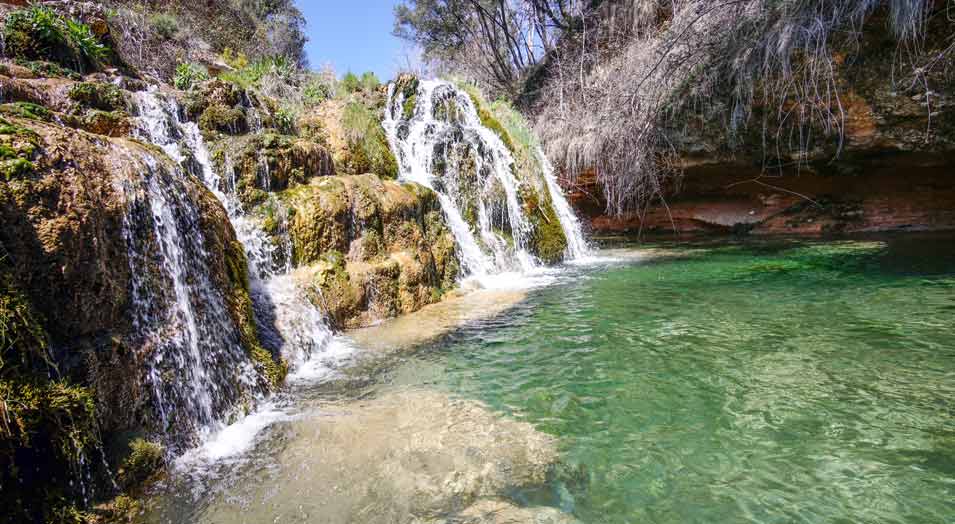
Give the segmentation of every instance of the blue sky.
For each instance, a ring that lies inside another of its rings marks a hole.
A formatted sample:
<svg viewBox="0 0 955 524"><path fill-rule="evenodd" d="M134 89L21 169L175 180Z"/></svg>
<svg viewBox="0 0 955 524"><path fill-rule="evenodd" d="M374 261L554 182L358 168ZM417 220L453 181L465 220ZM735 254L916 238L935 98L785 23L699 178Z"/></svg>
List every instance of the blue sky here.
<svg viewBox="0 0 955 524"><path fill-rule="evenodd" d="M332 64L339 76L350 70L358 74L370 70L375 72L383 82L392 78L401 64L405 63L403 56L409 48L405 42L393 36L393 8L400 0L297 0L298 7L306 17L309 40L306 47L311 67L319 70L324 64Z"/></svg>

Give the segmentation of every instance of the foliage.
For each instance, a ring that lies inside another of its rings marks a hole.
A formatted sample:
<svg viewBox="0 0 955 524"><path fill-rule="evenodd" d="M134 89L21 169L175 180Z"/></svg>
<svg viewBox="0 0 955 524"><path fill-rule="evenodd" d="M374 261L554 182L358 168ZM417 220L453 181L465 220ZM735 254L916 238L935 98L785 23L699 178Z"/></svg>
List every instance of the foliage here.
<svg viewBox="0 0 955 524"><path fill-rule="evenodd" d="M361 89L366 92L372 92L379 88L381 84L380 80L378 78L374 72L369 71L362 74L361 79L360 78Z"/></svg>
<svg viewBox="0 0 955 524"><path fill-rule="evenodd" d="M421 45L426 59L439 71L457 73L498 94L504 94L534 114L534 124L550 155L570 176L596 171L611 213L638 210L652 200L663 198L680 172L673 152L687 133L710 123L722 146L732 147L747 140L762 151L769 166L777 158L802 158L820 137L829 141L838 155L847 114L837 70L861 49L862 35L880 32L879 22L887 24L897 47L888 91L931 91L932 74L948 67L953 50L951 16L938 48L924 45L927 25L946 25L943 3L933 0L746 0L718 2L707 0L518 0L498 3L479 0L408 0L396 9L396 34ZM749 125L763 136L751 136Z"/></svg>
<svg viewBox="0 0 955 524"><path fill-rule="evenodd" d="M176 88L182 90L188 90L198 83L209 79L209 75L205 68L195 64L187 63L181 63L177 66L173 82Z"/></svg>
<svg viewBox="0 0 955 524"><path fill-rule="evenodd" d="M374 173L387 178L395 178L399 175L397 161L392 153L379 117L374 111L361 102L354 100L346 103L343 111L341 124L345 139L348 145L349 154L342 169L355 174Z"/></svg>
<svg viewBox="0 0 955 524"><path fill-rule="evenodd" d="M15 58L32 61L41 60L55 62L63 66L82 72L92 67L96 67L106 59L110 51L93 33L89 26L76 20L65 18L50 8L42 5L34 5L12 12L6 19L3 29L3 38L6 52Z"/></svg>
<svg viewBox="0 0 955 524"><path fill-rule="evenodd" d="M126 109L127 105L126 96L122 89L112 84L99 82L80 82L71 86L68 95L70 99L79 103L85 106L104 111L112 111Z"/></svg>
<svg viewBox="0 0 955 524"><path fill-rule="evenodd" d="M352 93L359 92L362 88L361 80L353 73L349 71L341 78L340 85L341 89L346 93Z"/></svg>
<svg viewBox="0 0 955 524"><path fill-rule="evenodd" d="M164 450L160 444L137 438L130 443L130 451L119 472L120 479L124 485L129 486L143 482L162 468L165 462Z"/></svg>
<svg viewBox="0 0 955 524"><path fill-rule="evenodd" d="M170 13L160 13L152 15L149 19L149 24L152 31L159 38L163 40L170 40L175 39L179 31L180 21L176 16Z"/></svg>
<svg viewBox="0 0 955 524"><path fill-rule="evenodd" d="M289 107L282 107L275 112L274 117L277 130L278 128L282 133L289 134L295 134L296 130L296 123L297 117L295 111Z"/></svg>
<svg viewBox="0 0 955 524"><path fill-rule="evenodd" d="M110 26L120 54L125 62L143 72L167 79L174 78L176 65L182 62L201 62L207 58L206 48L223 55L227 50L252 62L280 55L296 68L303 68L307 63L304 47L305 38L305 20L296 6L294 0L228 0L213 2L187 2L180 0L107 0L115 14L110 19ZM178 30L172 26L172 20L176 21Z"/></svg>
<svg viewBox="0 0 955 524"><path fill-rule="evenodd" d="M232 83L245 89L256 88L262 88L264 80L270 77L274 80L289 85L294 85L298 83L298 77L299 73L296 65L285 57L281 56L268 57L249 63L244 55L232 56L232 64L237 70L226 72L220 75L221 79Z"/></svg>

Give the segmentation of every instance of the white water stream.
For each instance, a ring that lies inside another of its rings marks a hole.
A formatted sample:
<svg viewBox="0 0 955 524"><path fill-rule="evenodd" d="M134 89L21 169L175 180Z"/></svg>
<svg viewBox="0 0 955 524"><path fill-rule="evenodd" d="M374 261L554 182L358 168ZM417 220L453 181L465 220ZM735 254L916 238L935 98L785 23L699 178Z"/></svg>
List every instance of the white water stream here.
<svg viewBox="0 0 955 524"><path fill-rule="evenodd" d="M291 365L293 376L318 377L328 372L332 360L345 358L348 348L335 341L321 313L306 297L291 275L291 263L275 264L272 250L277 249L255 220L246 214L234 192L234 176L223 178L215 171L198 125L180 120L180 108L174 99L152 90L136 94L136 103L139 113L137 135L160 147L175 161L186 164L223 205L247 256L251 290L257 315L260 339L266 347L278 351ZM190 369L187 376L176 376L177 388L188 390L180 396L190 398L201 440L211 459L223 456L223 449L241 449L240 442L229 444L234 433L245 433L241 428L257 430L249 421L268 419L274 408L267 404L255 414L232 427L225 427L226 414L222 408L230 401L238 401L238 395L216 400L220 388L229 387L216 380L215 362L204 356L203 352L215 349L185 342L185 351L174 352ZM200 330L235 331L231 326L204 326L192 313L195 303L215 302L215 297L195 297L184 276L185 268L197 262L181 250L183 242L176 227L159 227L169 222L168 214L183 212L169 207L159 191L149 190L157 228L156 235L161 238L165 263L173 281L174 296L171 316L179 320L163 334L186 338L187 342L198 338L194 333ZM164 412L182 408L182 399L177 403L163 403L161 392L171 387L157 371L156 381L161 408ZM244 352L237 336L221 342L232 347L218 350L240 354ZM247 376L242 380L248 384L255 375L247 354L241 366ZM169 351L156 351L158 359L168 358ZM229 324L222 314L223 324Z"/></svg>
<svg viewBox="0 0 955 524"><path fill-rule="evenodd" d="M412 115L404 115L405 96L390 85L383 126L398 160L401 179L419 183L435 191L456 241L465 275L487 287L500 287L502 283L540 272L542 266L528 250L528 242L534 232L522 205L521 193L524 182L516 179L514 159L509 149L494 131L484 126L469 95L445 80L419 81ZM568 242L567 260L587 257L588 250L578 221L560 190L549 162L540 152L544 179Z"/></svg>

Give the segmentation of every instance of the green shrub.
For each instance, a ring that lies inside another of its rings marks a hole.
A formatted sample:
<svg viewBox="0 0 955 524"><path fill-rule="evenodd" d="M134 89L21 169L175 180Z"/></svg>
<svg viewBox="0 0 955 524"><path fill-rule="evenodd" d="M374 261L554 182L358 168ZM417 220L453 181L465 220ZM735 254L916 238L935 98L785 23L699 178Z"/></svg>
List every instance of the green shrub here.
<svg viewBox="0 0 955 524"><path fill-rule="evenodd" d="M313 79L304 86L302 93L305 105L316 106L332 97L333 91L333 87L319 79Z"/></svg>
<svg viewBox="0 0 955 524"><path fill-rule="evenodd" d="M112 84L97 82L81 82L73 85L70 89L68 94L69 98L83 105L88 107L105 111L125 110L127 106L127 100L123 91L118 87Z"/></svg>
<svg viewBox="0 0 955 524"><path fill-rule="evenodd" d="M160 39L168 41L173 39L177 36L180 23L176 16L168 13L161 13L150 16L149 20L149 25L153 33L157 35Z"/></svg>
<svg viewBox="0 0 955 524"><path fill-rule="evenodd" d="M344 169L354 174L374 173L387 178L398 178L398 165L388 143L386 134L381 126L379 117L376 113L358 101L350 101L344 108L341 125L348 145L348 155L344 162Z"/></svg>
<svg viewBox="0 0 955 524"><path fill-rule="evenodd" d="M381 83L375 73L370 71L364 73L361 78L360 83L363 90L368 92L372 92L376 90L380 87Z"/></svg>
<svg viewBox="0 0 955 524"><path fill-rule="evenodd" d="M297 116L295 111L288 107L282 107L275 112L274 116L276 128L280 130L282 133L289 134L296 134L296 124Z"/></svg>
<svg viewBox="0 0 955 524"><path fill-rule="evenodd" d="M7 54L18 59L33 60L45 60L55 62L78 71L83 71L90 67L96 67L110 54L110 50L95 36L89 26L73 19L66 19L46 6L34 5L27 8L15 11L7 17L3 30L3 37Z"/></svg>
<svg viewBox="0 0 955 524"><path fill-rule="evenodd" d="M244 55L232 55L234 71L225 72L220 75L221 79L234 84L245 89L255 88L259 87L263 79L268 75L273 75L289 85L297 82L296 78L298 74L297 66L284 57L270 57L248 63L242 67L235 67L243 63Z"/></svg>
<svg viewBox="0 0 955 524"><path fill-rule="evenodd" d="M174 84L176 88L185 91L191 89L195 84L210 79L206 69L198 65L189 63L181 63L177 66L174 78Z"/></svg>
<svg viewBox="0 0 955 524"><path fill-rule="evenodd" d="M347 72L343 77L340 83L341 89L346 93L353 93L357 92L361 90L362 86L360 79L352 72Z"/></svg>

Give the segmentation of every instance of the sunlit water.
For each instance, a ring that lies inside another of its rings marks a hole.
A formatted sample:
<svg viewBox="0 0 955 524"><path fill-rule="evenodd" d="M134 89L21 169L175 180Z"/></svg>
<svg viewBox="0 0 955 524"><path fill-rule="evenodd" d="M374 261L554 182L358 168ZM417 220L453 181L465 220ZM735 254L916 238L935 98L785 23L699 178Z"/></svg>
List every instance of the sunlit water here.
<svg viewBox="0 0 955 524"><path fill-rule="evenodd" d="M475 321L380 368L370 377L323 394L321 386L299 390L297 414L323 395L369 397L402 388L426 388L483 401L505 416L517 417L558 438L562 461L550 484L537 491L512 494L519 504L557 506L586 523L835 523L949 523L955 521L955 243L952 237L898 237L850 242L780 242L668 249L669 257L642 259L625 250L611 254L616 262L568 268L550 285L532 289L521 304L493 318ZM170 504L184 520L215 522L216 504L249 504L247 522L269 522L281 513L249 493L281 489L268 482L300 481L301 471L282 473L277 457L297 441L295 423L284 422L264 432L242 466L217 465L216 479L184 502L180 497ZM278 505L311 504L345 495L310 481L299 501L284 500ZM326 522L303 514L303 518L282 518L282 522ZM157 521L174 522L168 512Z"/></svg>
<svg viewBox="0 0 955 524"><path fill-rule="evenodd" d="M585 522L871 522L942 523L955 521L955 242L950 238L902 238L885 242L745 245L690 251L684 258L585 270L557 285L537 291L517 311L450 336L430 358L443 368L431 379L456 393L482 399L502 411L531 421L541 430L560 437L566 467L550 496Z"/></svg>

